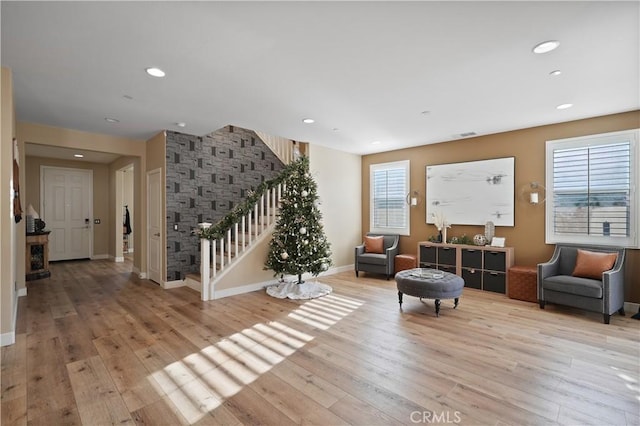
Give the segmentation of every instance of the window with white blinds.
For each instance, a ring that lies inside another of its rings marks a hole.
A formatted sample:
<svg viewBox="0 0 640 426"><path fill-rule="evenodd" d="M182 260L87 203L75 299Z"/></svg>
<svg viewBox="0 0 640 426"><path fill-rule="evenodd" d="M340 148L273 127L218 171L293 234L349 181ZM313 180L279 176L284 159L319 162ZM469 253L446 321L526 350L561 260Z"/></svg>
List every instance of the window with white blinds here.
<svg viewBox="0 0 640 426"><path fill-rule="evenodd" d="M375 164L370 166L370 232L387 233L394 233L404 235L409 235L409 207L406 201L406 197L409 191L409 169L410 165L409 160L389 163Z"/></svg>
<svg viewBox="0 0 640 426"><path fill-rule="evenodd" d="M546 239L548 243L577 243L638 247L638 202L636 189L638 185L638 130L552 141L548 141L546 154L547 174Z"/></svg>

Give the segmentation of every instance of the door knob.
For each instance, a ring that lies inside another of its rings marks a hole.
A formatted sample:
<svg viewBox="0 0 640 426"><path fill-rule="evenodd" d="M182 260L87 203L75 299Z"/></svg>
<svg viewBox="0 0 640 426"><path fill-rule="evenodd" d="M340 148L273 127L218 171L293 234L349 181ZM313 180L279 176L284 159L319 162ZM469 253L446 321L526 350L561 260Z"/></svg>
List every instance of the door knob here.
<svg viewBox="0 0 640 426"><path fill-rule="evenodd" d="M160 235L160 233L155 233L154 236L159 237Z"/></svg>

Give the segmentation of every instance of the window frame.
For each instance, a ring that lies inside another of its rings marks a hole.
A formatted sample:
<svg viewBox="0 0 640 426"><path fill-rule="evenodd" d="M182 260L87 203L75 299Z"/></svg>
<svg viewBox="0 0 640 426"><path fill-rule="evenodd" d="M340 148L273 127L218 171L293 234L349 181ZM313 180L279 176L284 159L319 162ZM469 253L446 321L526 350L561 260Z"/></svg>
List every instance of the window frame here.
<svg viewBox="0 0 640 426"><path fill-rule="evenodd" d="M404 197L403 200L403 204L405 212L405 216L406 226L403 228L381 227L374 227L374 215L375 205L374 200L375 186L374 173L383 170L392 170L402 168L405 170L405 193L408 194L410 186L410 160L401 160L392 162L372 164L370 166L369 178L370 186L369 200L370 206L370 224L369 228L371 233L396 234L406 236L410 236L410 209Z"/></svg>
<svg viewBox="0 0 640 426"><path fill-rule="evenodd" d="M640 186L640 165L638 159L639 151L640 129L628 130L546 141L545 152L545 164L546 168L545 177L546 192L545 215L545 244L567 243L572 244L583 244L632 248L640 248L640 240L638 233L640 226L640 195L637 190ZM630 217L629 224L629 235L625 237L615 236L579 235L556 234L554 227L554 212L555 208L554 189L554 150L585 148L618 144L628 142L630 153L629 198Z"/></svg>

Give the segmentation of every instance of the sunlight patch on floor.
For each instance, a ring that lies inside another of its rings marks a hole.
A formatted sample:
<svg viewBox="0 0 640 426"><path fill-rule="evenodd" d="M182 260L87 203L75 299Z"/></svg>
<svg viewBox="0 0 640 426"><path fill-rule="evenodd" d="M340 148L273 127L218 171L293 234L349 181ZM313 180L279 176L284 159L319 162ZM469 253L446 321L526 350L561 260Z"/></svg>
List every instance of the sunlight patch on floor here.
<svg viewBox="0 0 640 426"><path fill-rule="evenodd" d="M251 327L236 333L168 365L162 369L151 374L148 378L158 394L165 395L190 425L200 420L209 412L220 406L226 398L231 397L299 349L314 339L312 335L277 321L256 324ZM363 301L332 294L324 297L304 302L286 316L321 331L327 329L363 305Z"/></svg>
<svg viewBox="0 0 640 426"><path fill-rule="evenodd" d="M618 378L622 379L627 389L631 390L634 394L635 399L640 400L640 387L638 384L638 379L635 378L627 374L617 367L611 365L608 367L615 371Z"/></svg>

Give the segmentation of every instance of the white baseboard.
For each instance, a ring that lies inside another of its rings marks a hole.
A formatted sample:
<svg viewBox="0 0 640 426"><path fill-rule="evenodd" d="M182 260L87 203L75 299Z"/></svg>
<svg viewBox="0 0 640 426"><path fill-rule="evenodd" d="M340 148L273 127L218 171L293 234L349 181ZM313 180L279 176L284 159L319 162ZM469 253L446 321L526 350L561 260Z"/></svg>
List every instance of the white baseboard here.
<svg viewBox="0 0 640 426"><path fill-rule="evenodd" d="M0 334L0 346L6 346L11 345L15 343L15 330L17 321L18 305L18 299L21 289L13 292L13 310L12 327L12 331L6 333ZM26 294L26 288L25 290L25 296Z"/></svg>
<svg viewBox="0 0 640 426"><path fill-rule="evenodd" d="M344 272L355 271L355 264L350 264L348 265L341 266L339 267L331 268L321 275L332 275L338 273Z"/></svg>
<svg viewBox="0 0 640 426"><path fill-rule="evenodd" d="M624 302L624 309L627 315L633 315L639 312L640 312L640 305L639 303L631 302Z"/></svg>
<svg viewBox="0 0 640 426"><path fill-rule="evenodd" d="M11 345L15 343L15 331L11 331L11 332L1 334L0 337L0 346L6 346Z"/></svg>
<svg viewBox="0 0 640 426"><path fill-rule="evenodd" d="M111 257L107 254L101 254L99 255L93 255L91 256L91 260L99 260L104 259L108 259Z"/></svg>
<svg viewBox="0 0 640 426"><path fill-rule="evenodd" d="M20 297L27 296L27 288L25 287L17 290L17 297Z"/></svg>
<svg viewBox="0 0 640 426"><path fill-rule="evenodd" d="M261 290L270 285L276 284L276 280L275 280L245 285L222 290L214 290L213 299L218 299L237 295L251 292Z"/></svg>
<svg viewBox="0 0 640 426"><path fill-rule="evenodd" d="M114 257L114 262L119 263L124 262L124 257L122 256L117 256L119 257Z"/></svg>
<svg viewBox="0 0 640 426"><path fill-rule="evenodd" d="M139 268L134 266L132 269L132 272L137 275L141 279L147 279L147 273L145 272L141 272Z"/></svg>
<svg viewBox="0 0 640 426"><path fill-rule="evenodd" d="M185 281L183 280L173 280L175 281L171 281L163 282L161 286L164 289L170 289L185 286Z"/></svg>

